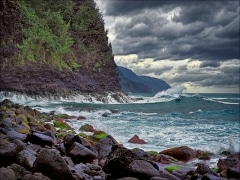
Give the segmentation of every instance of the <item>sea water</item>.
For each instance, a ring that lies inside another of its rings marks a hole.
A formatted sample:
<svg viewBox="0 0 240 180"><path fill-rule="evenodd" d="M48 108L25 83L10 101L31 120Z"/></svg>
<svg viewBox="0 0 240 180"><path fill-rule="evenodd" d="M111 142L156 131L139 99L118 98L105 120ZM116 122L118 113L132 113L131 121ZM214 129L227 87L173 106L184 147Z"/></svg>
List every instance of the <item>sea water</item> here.
<svg viewBox="0 0 240 180"><path fill-rule="evenodd" d="M126 103L119 103L110 99L108 103L103 103L92 98L81 96L76 96L72 98L55 100L43 99L36 99L25 96L21 96L11 93L0 93L0 101L7 98L16 103L29 106L43 112L55 111L56 114L66 114L76 116L83 116L87 118L84 120L71 119L68 123L79 133L79 127L87 123L92 125L96 129L102 130L113 136L118 142L129 148L140 148L147 151L155 151L159 152L169 148L181 146L189 146L190 148L207 151L212 153L216 156L209 161L209 166L214 166L223 151L235 152L239 152L240 132L239 108L240 98L239 94L183 94L172 90L156 93L158 94L130 94L131 100ZM148 143L141 145L128 143L128 140L136 134Z"/></svg>

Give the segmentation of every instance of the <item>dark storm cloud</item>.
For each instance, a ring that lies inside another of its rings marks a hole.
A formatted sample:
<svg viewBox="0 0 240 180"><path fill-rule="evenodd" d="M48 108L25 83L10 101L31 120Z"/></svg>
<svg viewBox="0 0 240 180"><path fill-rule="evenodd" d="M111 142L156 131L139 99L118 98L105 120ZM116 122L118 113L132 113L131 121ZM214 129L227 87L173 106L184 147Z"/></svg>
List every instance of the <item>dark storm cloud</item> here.
<svg viewBox="0 0 240 180"><path fill-rule="evenodd" d="M239 59L239 1L233 1L170 1L153 0L151 1L140 1L113 0L109 1L106 1L106 15L111 16L117 16L114 28L116 38L112 43L115 56L117 55L137 54L141 58L152 58L156 60L166 59L179 60L188 58L201 60L204 61L208 60L215 61L225 61L231 59ZM171 20L167 19L164 15L170 12L174 9L179 12L173 15Z"/></svg>

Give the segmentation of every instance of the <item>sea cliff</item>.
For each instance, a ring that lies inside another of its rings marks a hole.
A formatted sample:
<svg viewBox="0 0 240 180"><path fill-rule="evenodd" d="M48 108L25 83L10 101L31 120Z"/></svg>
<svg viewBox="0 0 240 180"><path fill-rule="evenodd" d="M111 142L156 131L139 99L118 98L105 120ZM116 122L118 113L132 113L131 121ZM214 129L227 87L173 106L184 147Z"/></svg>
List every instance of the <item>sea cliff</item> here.
<svg viewBox="0 0 240 180"><path fill-rule="evenodd" d="M0 53L0 91L10 91L23 93L31 95L38 95L45 96L49 95L58 96L67 96L75 93L93 93L95 92L102 93L110 91L115 92L121 91L116 70L116 66L113 56L111 46L108 42L107 33L104 28L104 23L102 17L93 0L81 0L59 1L56 5L55 1L39 1L11 0L4 0L0 2L0 40L1 44Z"/></svg>

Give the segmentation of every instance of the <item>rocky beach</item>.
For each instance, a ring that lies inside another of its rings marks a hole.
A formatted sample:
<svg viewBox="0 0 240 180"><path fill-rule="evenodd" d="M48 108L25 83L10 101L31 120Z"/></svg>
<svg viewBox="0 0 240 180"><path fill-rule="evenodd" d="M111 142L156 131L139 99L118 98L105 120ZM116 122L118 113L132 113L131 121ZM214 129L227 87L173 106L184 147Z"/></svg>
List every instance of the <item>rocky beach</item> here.
<svg viewBox="0 0 240 180"><path fill-rule="evenodd" d="M164 150L160 152L150 151L145 151L139 148L129 149L118 143L115 138L103 131L94 128L94 124L86 124L80 127L81 133L77 134L68 122L72 119L85 120L83 116L78 117L70 116L66 114L55 114L55 112L45 113L27 106L16 104L9 100L5 99L0 104L0 160L0 180L15 179L22 179L27 180L34 179L53 179L102 180L106 179L113 180L117 179L128 180L145 180L149 179L154 180L209 180L240 179L240 153L222 152L224 158L219 159L216 168L209 167L204 161L210 159L212 155L209 152L190 148L186 146L181 146ZM139 138L136 134L129 142L139 144L146 143L143 137ZM202 163L197 163L191 166L186 163L195 159L199 159Z"/></svg>

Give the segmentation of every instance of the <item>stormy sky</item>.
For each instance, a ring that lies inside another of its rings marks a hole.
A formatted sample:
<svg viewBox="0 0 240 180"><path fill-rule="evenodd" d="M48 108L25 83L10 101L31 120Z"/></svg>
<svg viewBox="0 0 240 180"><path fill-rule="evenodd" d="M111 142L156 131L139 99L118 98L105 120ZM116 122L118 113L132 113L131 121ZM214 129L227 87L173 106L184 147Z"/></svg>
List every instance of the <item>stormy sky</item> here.
<svg viewBox="0 0 240 180"><path fill-rule="evenodd" d="M186 88L185 92L201 93L202 92L239 92L239 67L240 63L239 50L239 17L240 5L238 0L176 0L95 0L105 20L105 26L108 31L109 42L112 44L115 61L117 65L126 67L132 70L137 74L150 76L162 79L169 83L171 86L182 85Z"/></svg>

